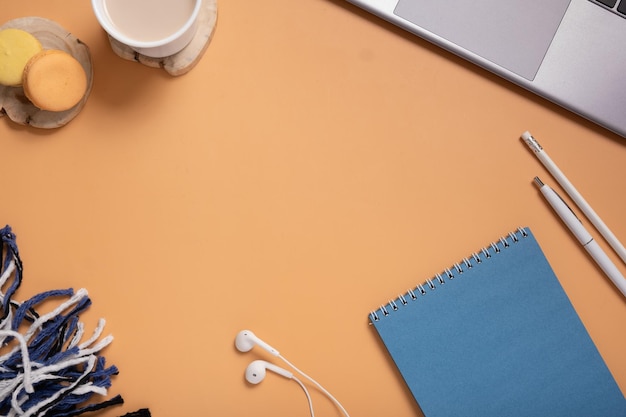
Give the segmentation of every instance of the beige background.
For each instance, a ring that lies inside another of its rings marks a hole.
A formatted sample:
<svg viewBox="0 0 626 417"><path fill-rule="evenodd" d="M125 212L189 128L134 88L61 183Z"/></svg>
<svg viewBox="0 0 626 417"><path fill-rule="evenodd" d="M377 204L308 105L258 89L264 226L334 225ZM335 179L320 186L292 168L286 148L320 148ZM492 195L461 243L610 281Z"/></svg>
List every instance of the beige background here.
<svg viewBox="0 0 626 417"><path fill-rule="evenodd" d="M523 131L530 130L620 239L626 240L624 179L626 175L626 141L377 19L340 0L221 0L216 35L199 65L184 77L172 78L164 72L118 58L111 49L86 0L3 1L0 20L35 15L55 20L91 47L95 70L95 86L83 112L66 127L49 132L20 126L0 118L3 189L0 221L14 227L26 269L19 297L25 299L37 292L60 287L88 288L94 304L83 318L90 327L102 316L116 340L103 354L121 370L110 392L123 394L126 404L100 414L109 417L148 406L155 416L308 416L305 396L296 384L273 374L257 387L245 384L243 373L250 360L269 358L260 348L243 355L233 348L236 332L248 327L336 395L352 416L421 415L366 319L370 310L518 226L531 227L623 392L626 388L626 302L556 218L531 182L535 174L558 189L555 182L518 138ZM340 416L339 410L313 389L314 408L319 416ZM626 268L600 237L599 240L623 273Z"/></svg>

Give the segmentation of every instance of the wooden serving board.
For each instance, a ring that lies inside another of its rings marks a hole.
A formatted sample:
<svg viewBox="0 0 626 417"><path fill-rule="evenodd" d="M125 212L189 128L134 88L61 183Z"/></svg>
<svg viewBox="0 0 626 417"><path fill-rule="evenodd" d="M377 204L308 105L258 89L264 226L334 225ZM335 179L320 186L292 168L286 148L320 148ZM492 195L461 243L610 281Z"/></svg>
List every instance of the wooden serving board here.
<svg viewBox="0 0 626 417"><path fill-rule="evenodd" d="M82 100L69 110L58 112L47 111L39 109L30 102L25 95L22 87L10 87L0 85L0 117L5 115L13 121L19 124L48 129L61 127L70 122L83 108L91 91L93 83L93 69L89 47L55 22L41 17L24 17L9 21L0 26L0 30L10 28L20 29L30 33L40 41L44 49L55 49L65 51L77 59L84 69L87 76L87 90Z"/></svg>
<svg viewBox="0 0 626 417"><path fill-rule="evenodd" d="M162 68L171 75L178 76L185 74L191 70L200 60L207 48L212 38L217 22L217 0L204 0L198 16L198 28L195 35L189 44L181 51L173 55L162 58L154 58L143 55L135 51L130 47L109 36L109 41L113 50L117 55L126 60L138 62L149 67Z"/></svg>

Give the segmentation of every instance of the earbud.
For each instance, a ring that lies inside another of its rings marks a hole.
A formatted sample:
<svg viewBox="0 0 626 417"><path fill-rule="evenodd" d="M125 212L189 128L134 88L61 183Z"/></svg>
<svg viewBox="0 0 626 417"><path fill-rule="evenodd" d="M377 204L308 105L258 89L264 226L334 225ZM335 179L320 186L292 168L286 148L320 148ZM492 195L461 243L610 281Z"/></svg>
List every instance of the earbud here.
<svg viewBox="0 0 626 417"><path fill-rule="evenodd" d="M261 382L265 377L267 369L284 377L289 379L293 379L293 374L286 370L270 363L262 360L255 360L248 365L245 372L245 377L248 382L252 384L257 384Z"/></svg>
<svg viewBox="0 0 626 417"><path fill-rule="evenodd" d="M246 330L242 330L237 334L235 342L236 348L241 352L247 352L251 350L255 345L258 345L270 353L275 356L279 356L279 352L274 348L257 337L252 331Z"/></svg>
<svg viewBox="0 0 626 417"><path fill-rule="evenodd" d="M253 349L256 344L273 355L278 357L300 374L305 377L333 401L342 411L346 417L350 417L343 407L332 395L317 382L297 368L280 355L277 350L257 337L251 330L242 330L237 335L235 341L236 348L241 352L247 352ZM265 377L268 370L298 383L304 391L308 399L311 416L314 416L313 408L310 395L305 385L292 373L284 369L263 360L255 360L249 364L245 371L245 378L248 383L253 384L259 384Z"/></svg>

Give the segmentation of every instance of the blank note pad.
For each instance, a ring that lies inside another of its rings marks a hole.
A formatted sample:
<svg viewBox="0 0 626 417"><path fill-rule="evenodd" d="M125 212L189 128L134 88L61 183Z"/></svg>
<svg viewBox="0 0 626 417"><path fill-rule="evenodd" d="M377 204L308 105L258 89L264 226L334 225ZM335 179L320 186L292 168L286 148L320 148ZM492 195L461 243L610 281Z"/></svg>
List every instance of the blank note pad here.
<svg viewBox="0 0 626 417"><path fill-rule="evenodd" d="M626 416L626 401L623 395L570 302L531 231L527 228L515 231L469 256L371 313L370 320L426 417L523 417Z"/></svg>

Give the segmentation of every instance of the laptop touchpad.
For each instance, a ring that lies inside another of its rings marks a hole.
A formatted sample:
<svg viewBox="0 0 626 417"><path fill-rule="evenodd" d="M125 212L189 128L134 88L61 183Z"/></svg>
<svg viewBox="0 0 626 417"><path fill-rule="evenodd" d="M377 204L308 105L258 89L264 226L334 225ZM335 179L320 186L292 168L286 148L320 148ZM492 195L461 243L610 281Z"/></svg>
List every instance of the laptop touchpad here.
<svg viewBox="0 0 626 417"><path fill-rule="evenodd" d="M426 30L529 80L534 78L569 4L571 0L407 0L399 0L394 13L398 16Z"/></svg>

